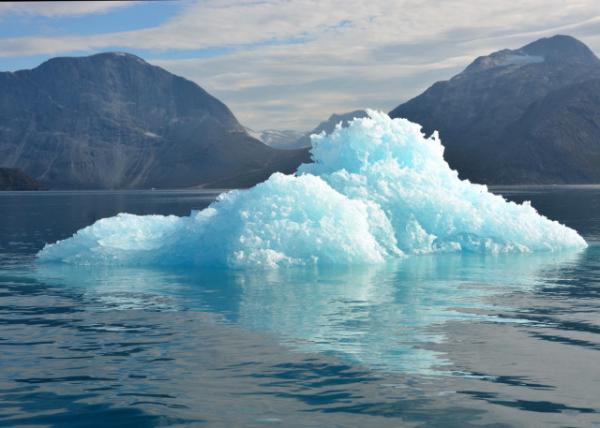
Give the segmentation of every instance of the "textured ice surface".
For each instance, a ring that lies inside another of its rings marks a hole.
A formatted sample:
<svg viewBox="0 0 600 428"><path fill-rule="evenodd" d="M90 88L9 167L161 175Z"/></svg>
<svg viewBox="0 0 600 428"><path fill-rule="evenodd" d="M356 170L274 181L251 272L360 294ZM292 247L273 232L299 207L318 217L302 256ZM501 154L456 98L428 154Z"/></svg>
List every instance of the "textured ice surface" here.
<svg viewBox="0 0 600 428"><path fill-rule="evenodd" d="M440 252L469 252L488 253L554 251L584 248L587 244L575 231L541 215L529 204L515 204L489 192L486 187L461 180L443 159L443 147L437 137L424 138L419 125L403 119L390 119L386 114L370 111L370 117L353 120L347 128L338 127L332 134L313 136L312 163L301 166L295 176L276 173L267 180L250 189L225 192L208 208L185 217L120 215L101 220L79 231L71 238L48 245L39 253L39 260L94 265L181 265L247 267L271 267L287 265L341 265L378 263L405 255Z"/></svg>

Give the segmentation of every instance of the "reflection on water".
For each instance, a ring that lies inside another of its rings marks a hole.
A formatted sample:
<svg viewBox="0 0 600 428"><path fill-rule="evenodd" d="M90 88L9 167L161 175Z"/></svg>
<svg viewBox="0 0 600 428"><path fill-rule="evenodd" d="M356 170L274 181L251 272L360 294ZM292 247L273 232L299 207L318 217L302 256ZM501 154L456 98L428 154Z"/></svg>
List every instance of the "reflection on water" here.
<svg viewBox="0 0 600 428"><path fill-rule="evenodd" d="M443 330L431 328L449 321L525 322L524 319L500 317L494 314L511 309L493 304L494 297L516 291L531 291L545 283L548 278L558 278L562 270L577 264L582 253L558 254L482 256L473 255L417 256L384 266L319 269L285 269L266 271L184 270L105 268L42 264L36 267L33 279L45 283L79 288L89 305L113 309L201 310L217 314L224 321L233 322L251 330L273 332L282 337L288 345L307 352L321 351L372 368L426 374L443 373L448 362L442 353L427 349L424 345L444 342Z"/></svg>

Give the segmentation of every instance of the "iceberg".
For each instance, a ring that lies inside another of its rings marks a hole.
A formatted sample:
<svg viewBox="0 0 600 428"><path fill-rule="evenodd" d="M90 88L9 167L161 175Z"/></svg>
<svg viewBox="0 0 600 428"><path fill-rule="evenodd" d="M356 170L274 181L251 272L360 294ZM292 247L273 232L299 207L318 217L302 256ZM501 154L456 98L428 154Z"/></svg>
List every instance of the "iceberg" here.
<svg viewBox="0 0 600 428"><path fill-rule="evenodd" d="M487 187L459 179L457 172L451 169L443 157L444 149L436 133L426 138L419 125L404 119L391 119L384 113L368 110L369 117L353 119L347 127L338 126L331 134L312 135L312 163L302 165L295 175L273 174L268 180L249 189L230 191L222 194L207 208L185 217L123 214L103 219L77 232L70 238L47 245L37 254L40 262L59 262L81 265L156 266L194 266L240 268L269 268L285 266L344 265L376 264L403 257L421 254L456 252L491 254L508 253L551 252L582 249L587 246L585 240L574 230L541 215L527 202L518 205L490 192Z"/></svg>

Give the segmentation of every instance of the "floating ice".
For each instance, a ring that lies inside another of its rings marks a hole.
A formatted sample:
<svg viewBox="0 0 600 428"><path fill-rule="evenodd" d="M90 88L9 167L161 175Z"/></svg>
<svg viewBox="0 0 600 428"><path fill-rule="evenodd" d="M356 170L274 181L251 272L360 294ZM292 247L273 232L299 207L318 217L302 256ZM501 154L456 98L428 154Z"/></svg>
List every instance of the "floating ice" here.
<svg viewBox="0 0 600 428"><path fill-rule="evenodd" d="M529 203L515 204L487 191L487 187L460 180L443 158L443 147L435 133L430 139L423 136L419 125L404 119L391 119L383 113L369 111L370 117L352 120L347 128L338 127L331 135L314 135L312 153L314 163L301 166L296 175L273 174L268 180L249 189L223 193L210 207L186 217L120 215L100 220L79 231L71 238L48 245L38 254L40 260L87 265L180 265L245 267L270 267L296 265L334 265L371 264L412 254L443 252L471 252L488 253L554 251L584 248L586 244L576 231L540 215Z"/></svg>

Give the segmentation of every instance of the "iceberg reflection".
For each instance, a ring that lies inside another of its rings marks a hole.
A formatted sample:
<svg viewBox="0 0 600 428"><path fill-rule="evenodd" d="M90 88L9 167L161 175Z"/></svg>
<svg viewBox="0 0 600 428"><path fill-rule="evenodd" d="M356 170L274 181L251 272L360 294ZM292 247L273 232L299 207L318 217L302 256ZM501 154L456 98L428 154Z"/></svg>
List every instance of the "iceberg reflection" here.
<svg viewBox="0 0 600 428"><path fill-rule="evenodd" d="M224 322L234 323L250 330L273 333L289 346L302 351L314 351L332 354L355 363L385 370L415 372L423 374L443 373L446 362L443 354L427 349L428 344L445 342L444 329L437 328L450 321L507 322L522 322L517 319L496 316L499 312L510 310L494 303L493 297L517 291L531 291L547 282L547 278L560 278L561 270L575 264L582 253L561 254L501 255L477 255L453 254L413 257L382 265L338 268L300 268L264 271L198 270L135 268L105 268L65 265L38 265L35 271L36 278L50 284L77 288L93 308L103 309L134 308L158 310L195 310L213 313Z"/></svg>

